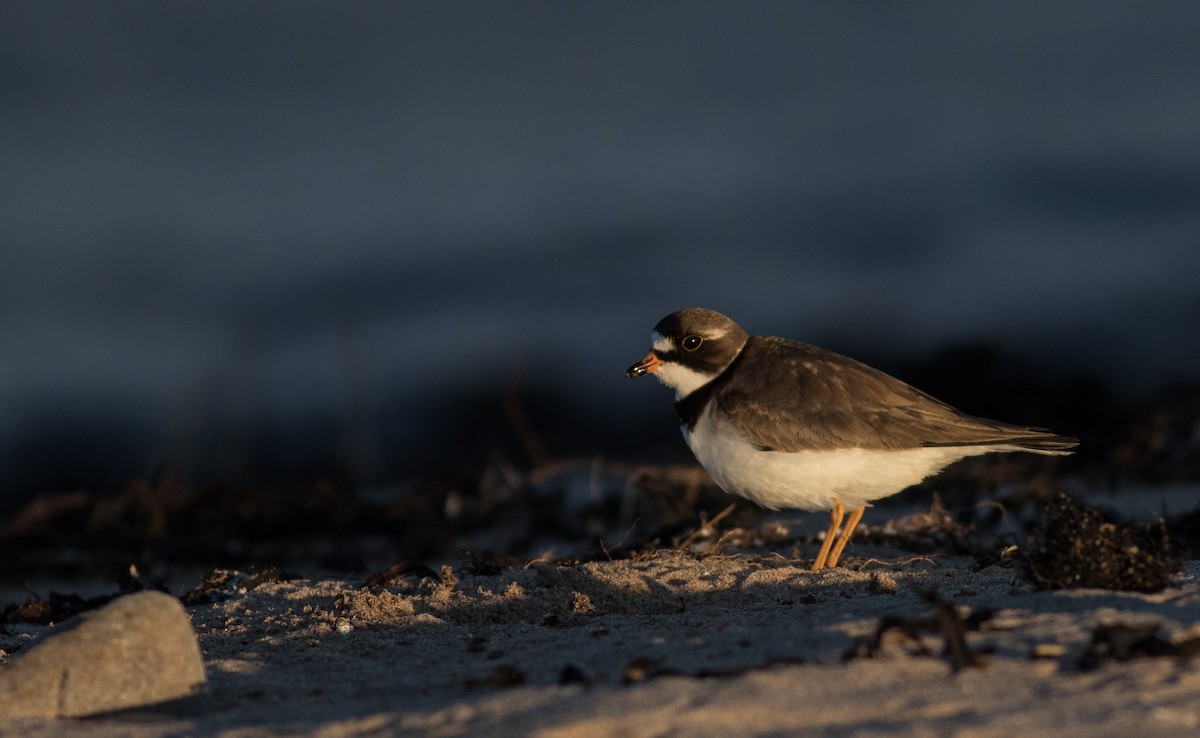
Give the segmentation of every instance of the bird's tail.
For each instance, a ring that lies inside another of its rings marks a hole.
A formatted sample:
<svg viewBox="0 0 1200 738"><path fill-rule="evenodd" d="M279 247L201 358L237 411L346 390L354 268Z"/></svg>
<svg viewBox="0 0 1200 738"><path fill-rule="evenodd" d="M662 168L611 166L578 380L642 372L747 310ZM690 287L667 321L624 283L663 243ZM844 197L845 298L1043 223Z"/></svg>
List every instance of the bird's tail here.
<svg viewBox="0 0 1200 738"><path fill-rule="evenodd" d="M1078 444L1078 439L1072 437L1056 434L1048 430L1034 427L1014 426L985 420L991 427L984 429L974 426L971 438L935 443L927 443L926 446L988 447L996 451L1022 451L1048 455L1070 455Z"/></svg>
<svg viewBox="0 0 1200 738"><path fill-rule="evenodd" d="M1072 453L1079 443L1077 438L1045 432L1034 435L1006 440L1006 443L1018 447L1020 450L1047 455L1067 455Z"/></svg>

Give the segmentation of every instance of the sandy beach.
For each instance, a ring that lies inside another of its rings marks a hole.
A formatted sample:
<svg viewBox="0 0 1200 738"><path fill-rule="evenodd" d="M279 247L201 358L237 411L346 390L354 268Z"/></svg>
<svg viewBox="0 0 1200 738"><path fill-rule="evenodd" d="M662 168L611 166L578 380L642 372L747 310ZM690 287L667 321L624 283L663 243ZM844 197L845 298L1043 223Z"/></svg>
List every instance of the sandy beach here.
<svg viewBox="0 0 1200 738"><path fill-rule="evenodd" d="M0 722L0 734L31 736L256 736L477 735L598 736L651 735L1012 735L1016 733L1074 735L1180 735L1200 728L1200 671L1191 660L1193 627L1200 618L1200 563L1188 562L1169 588L1151 595L1094 590L1038 591L1014 565L979 566L972 559L916 556L861 545L844 568L818 573L776 554L699 556L666 550L624 560L568 565L540 563L483 574L447 567L436 575L402 574L381 587L339 579L266 582L249 590L215 588L204 595L218 601L189 606L210 681L205 693L181 702L80 720Z"/></svg>
<svg viewBox="0 0 1200 738"><path fill-rule="evenodd" d="M625 3L93 3L0 3L0 245L0 738L166 738L882 736L1200 736L1200 208L1200 157L1196 129L1200 4L979 4ZM810 571L843 504L848 531L823 572ZM858 362L919 388L902 390Z"/></svg>

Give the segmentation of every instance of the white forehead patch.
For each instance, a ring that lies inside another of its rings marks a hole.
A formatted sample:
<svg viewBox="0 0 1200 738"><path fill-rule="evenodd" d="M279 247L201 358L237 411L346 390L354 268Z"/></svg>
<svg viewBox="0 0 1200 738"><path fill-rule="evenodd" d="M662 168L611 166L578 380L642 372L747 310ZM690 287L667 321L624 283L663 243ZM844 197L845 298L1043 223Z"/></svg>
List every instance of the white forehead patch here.
<svg viewBox="0 0 1200 738"><path fill-rule="evenodd" d="M654 330L651 335L653 349L663 352L672 351L675 347L674 343L668 338ZM715 330L704 335L705 339L711 341L720 339L727 334L727 330Z"/></svg>

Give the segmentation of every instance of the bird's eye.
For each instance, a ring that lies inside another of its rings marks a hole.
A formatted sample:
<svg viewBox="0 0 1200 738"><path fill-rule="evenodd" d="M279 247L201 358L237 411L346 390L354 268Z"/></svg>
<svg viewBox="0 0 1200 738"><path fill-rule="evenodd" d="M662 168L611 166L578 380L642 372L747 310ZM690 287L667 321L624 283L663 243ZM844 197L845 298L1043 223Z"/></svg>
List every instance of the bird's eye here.
<svg viewBox="0 0 1200 738"><path fill-rule="evenodd" d="M683 338L681 345L686 351L694 351L700 347L704 340L701 336L693 334Z"/></svg>

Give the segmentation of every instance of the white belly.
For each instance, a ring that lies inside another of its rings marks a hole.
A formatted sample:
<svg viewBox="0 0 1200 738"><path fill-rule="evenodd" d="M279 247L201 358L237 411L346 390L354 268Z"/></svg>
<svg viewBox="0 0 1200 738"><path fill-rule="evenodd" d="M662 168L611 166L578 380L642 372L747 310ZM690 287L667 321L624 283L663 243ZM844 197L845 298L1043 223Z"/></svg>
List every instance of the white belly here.
<svg viewBox="0 0 1200 738"><path fill-rule="evenodd" d="M725 427L721 434L714 433L710 413L704 412L692 433L683 428L685 438L699 462L725 491L741 496L769 509L830 510L837 498L849 509L854 509L918 483L958 459L994 451L1016 451L1016 447L998 446L927 447L899 451L853 448L822 451L783 452L758 450L744 435Z"/></svg>

